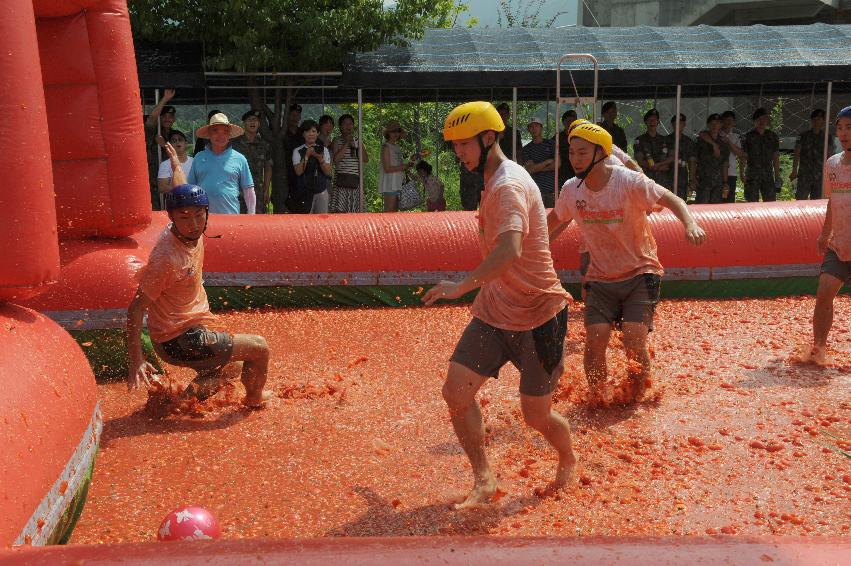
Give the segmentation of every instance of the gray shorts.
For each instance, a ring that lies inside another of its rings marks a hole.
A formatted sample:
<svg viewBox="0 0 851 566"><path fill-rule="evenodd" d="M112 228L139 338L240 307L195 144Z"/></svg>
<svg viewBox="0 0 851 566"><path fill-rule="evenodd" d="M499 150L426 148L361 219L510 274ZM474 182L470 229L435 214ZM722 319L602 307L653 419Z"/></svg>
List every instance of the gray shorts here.
<svg viewBox="0 0 851 566"><path fill-rule="evenodd" d="M835 277L845 283L851 283L851 261L842 261L834 251L827 248L821 268L820 273L826 273Z"/></svg>
<svg viewBox="0 0 851 566"><path fill-rule="evenodd" d="M556 388L563 371L563 354L564 342L567 331L567 307L545 323L529 331L512 331L499 329L489 325L474 317L464 331L450 360L459 364L483 376L497 378L501 368L509 360L520 372L520 393L531 396L543 396L552 393Z"/></svg>
<svg viewBox="0 0 851 566"><path fill-rule="evenodd" d="M233 351L233 338L229 333L212 331L203 327L193 327L177 337L164 343L153 343L154 349L159 356L166 362L173 365L188 367L200 372L208 370L218 370L230 361Z"/></svg>
<svg viewBox="0 0 851 566"><path fill-rule="evenodd" d="M642 323L651 331L653 330L653 320L655 309L660 297L661 279L659 275L647 273L639 275L625 281L611 282L590 281L585 283L586 295L585 325L602 324L610 324L620 327L623 322Z"/></svg>

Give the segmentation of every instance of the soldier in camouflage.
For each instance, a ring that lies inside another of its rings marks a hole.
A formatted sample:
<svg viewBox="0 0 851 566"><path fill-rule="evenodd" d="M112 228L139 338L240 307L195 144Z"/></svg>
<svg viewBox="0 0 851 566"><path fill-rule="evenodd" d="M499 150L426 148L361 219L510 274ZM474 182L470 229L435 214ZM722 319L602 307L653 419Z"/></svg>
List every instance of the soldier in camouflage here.
<svg viewBox="0 0 851 566"><path fill-rule="evenodd" d="M761 195L763 202L776 201L776 194L782 183L780 175L779 148L779 138L776 133L769 129L769 114L765 108L759 108L753 113L754 128L745 135L742 144L742 149L747 156L747 166L745 174L745 197L748 202L759 202Z"/></svg>
<svg viewBox="0 0 851 566"><path fill-rule="evenodd" d="M822 199L822 176L823 172L825 111L821 109L815 109L811 114L811 129L803 132L797 138L792 169L789 177L791 182L797 179L796 200ZM829 135L828 156L832 156L835 152L833 136Z"/></svg>
<svg viewBox="0 0 851 566"><path fill-rule="evenodd" d="M707 118L708 142L702 135L697 139L695 156L697 164L697 178L693 185L696 190L696 204L717 203L723 202L723 190L726 185L730 150L728 144L721 140L720 133L722 124L721 115L714 113Z"/></svg>
<svg viewBox="0 0 851 566"><path fill-rule="evenodd" d="M686 132L686 116L680 113L680 132L679 155L678 159L679 163L679 168L676 192L677 196L687 202L690 192L690 179L696 178L695 141ZM668 150L673 154L676 148L676 116L672 116L671 121L671 132L667 137Z"/></svg>
<svg viewBox="0 0 851 566"><path fill-rule="evenodd" d="M658 133L659 117L659 112L655 108L645 112L644 121L647 131L635 140L633 148L634 156L646 175L658 184L671 190L672 182L673 150L668 145L668 138Z"/></svg>
<svg viewBox="0 0 851 566"><path fill-rule="evenodd" d="M233 149L243 154L247 160L254 184L257 201L257 214L266 214L271 195L270 185L272 177L273 154L271 144L262 138L259 133L261 115L259 110L251 110L242 115L242 119L244 123L245 134L233 140L232 145ZM243 215L246 211L245 204L240 194L240 209Z"/></svg>

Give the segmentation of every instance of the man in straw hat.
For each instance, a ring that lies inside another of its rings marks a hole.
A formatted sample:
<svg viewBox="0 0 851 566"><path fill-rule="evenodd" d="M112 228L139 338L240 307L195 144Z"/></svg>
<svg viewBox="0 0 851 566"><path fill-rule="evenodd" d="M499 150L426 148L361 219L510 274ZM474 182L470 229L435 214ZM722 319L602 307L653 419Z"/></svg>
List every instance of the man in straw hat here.
<svg viewBox="0 0 851 566"><path fill-rule="evenodd" d="M201 138L209 139L210 143L208 148L195 155L192 167L187 180L183 182L201 186L209 197L209 213L232 214L240 214L239 194L241 190L245 202L248 214L255 214L256 200L253 181L247 160L244 155L230 147L229 141L244 134L243 128L229 122L228 117L221 112L211 117L208 124L198 129L195 135ZM180 184L180 180L175 176L173 186Z"/></svg>

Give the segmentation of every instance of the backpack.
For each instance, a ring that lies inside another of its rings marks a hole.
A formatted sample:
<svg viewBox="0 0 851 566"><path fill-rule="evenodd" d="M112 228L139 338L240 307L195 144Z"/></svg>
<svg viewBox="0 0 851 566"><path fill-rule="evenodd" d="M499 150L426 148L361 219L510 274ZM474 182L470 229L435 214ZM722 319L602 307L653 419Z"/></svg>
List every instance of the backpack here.
<svg viewBox="0 0 851 566"><path fill-rule="evenodd" d="M296 187L299 194L320 194L324 192L328 189L329 177L326 176L319 165L319 160L312 156L307 162L303 174L297 177ZM302 161L304 161L307 150L306 146L298 150ZM321 145L316 146L324 151Z"/></svg>

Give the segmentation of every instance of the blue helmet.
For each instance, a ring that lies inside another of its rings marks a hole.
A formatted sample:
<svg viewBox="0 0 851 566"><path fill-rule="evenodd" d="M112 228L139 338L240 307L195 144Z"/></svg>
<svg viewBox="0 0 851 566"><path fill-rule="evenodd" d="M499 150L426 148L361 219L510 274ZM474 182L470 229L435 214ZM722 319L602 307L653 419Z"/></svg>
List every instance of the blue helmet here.
<svg viewBox="0 0 851 566"><path fill-rule="evenodd" d="M851 106L849 106L844 108L837 114L836 119L837 123L839 119L844 118L851 118Z"/></svg>
<svg viewBox="0 0 851 566"><path fill-rule="evenodd" d="M169 192L165 194L166 211L170 211L184 207L197 206L208 208L209 204L208 196L202 187L191 184L182 184L175 187Z"/></svg>

